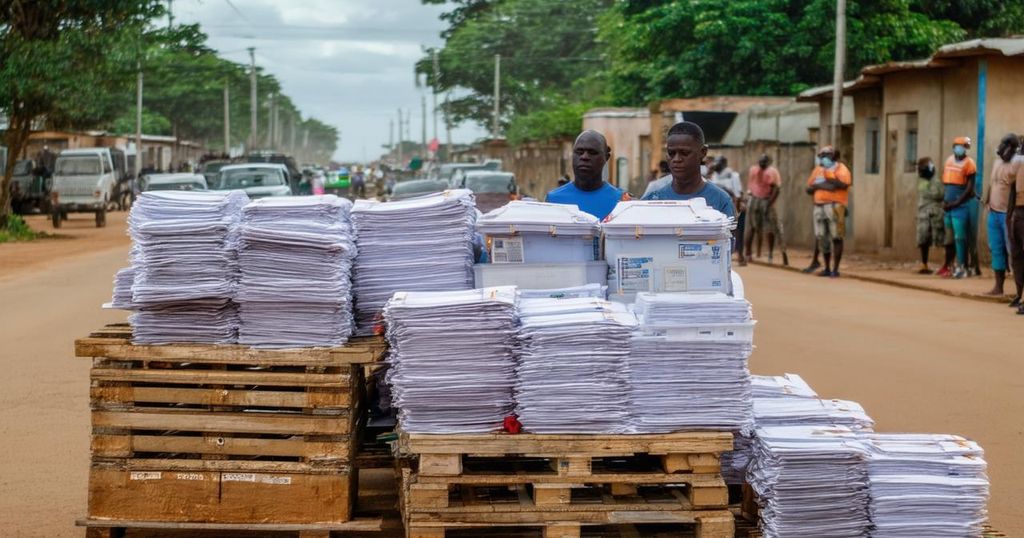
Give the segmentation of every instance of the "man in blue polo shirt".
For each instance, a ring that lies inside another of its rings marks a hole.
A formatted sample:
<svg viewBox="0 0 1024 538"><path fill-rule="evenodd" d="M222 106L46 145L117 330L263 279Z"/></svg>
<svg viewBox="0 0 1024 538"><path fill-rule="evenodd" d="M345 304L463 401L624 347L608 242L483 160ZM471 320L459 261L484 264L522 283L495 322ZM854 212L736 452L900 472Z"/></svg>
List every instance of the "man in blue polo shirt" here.
<svg viewBox="0 0 1024 538"><path fill-rule="evenodd" d="M603 220L614 208L619 201L630 199L628 194L604 181L602 177L604 167L610 156L610 150L604 136L594 130L586 130L578 136L573 147L573 167L574 177L573 181L551 191L546 195L546 202L570 205L575 205L581 210Z"/></svg>
<svg viewBox="0 0 1024 538"><path fill-rule="evenodd" d="M735 208L731 198L725 190L705 180L701 173L701 164L708 151L703 130L695 123L684 121L671 126L666 136L666 154L672 181L644 195L643 200L688 200L703 197L709 206L731 217L735 217Z"/></svg>

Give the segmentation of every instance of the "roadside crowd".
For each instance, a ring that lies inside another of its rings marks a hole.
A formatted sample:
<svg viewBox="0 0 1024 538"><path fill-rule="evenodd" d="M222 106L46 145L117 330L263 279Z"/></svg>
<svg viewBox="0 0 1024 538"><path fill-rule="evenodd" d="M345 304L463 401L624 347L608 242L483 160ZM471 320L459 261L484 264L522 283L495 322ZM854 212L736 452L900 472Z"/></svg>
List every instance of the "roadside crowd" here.
<svg viewBox="0 0 1024 538"><path fill-rule="evenodd" d="M951 153L939 168L931 157L918 160L917 242L921 256L920 274L932 274L928 265L931 246L943 248L945 261L935 274L946 279L981 275L976 236L982 212L987 211L986 223L995 283L989 294L1002 297L1007 273L1012 273L1016 289L1010 306L1024 316L1021 298L1024 288L1024 139L1010 133L1002 138L997 151L998 157L982 197L976 191L977 165L970 156L971 138L955 137ZM709 157L702 129L695 123L683 121L672 126L666 136L665 158L649 179L643 200L685 200L702 197L710 206L737 219L734 248L739 264L744 266L754 252L761 258L763 244L767 239L768 262L773 264L776 245L784 265L789 264L783 227L777 209L782 176L765 154L748 170L745 190L739 173L730 168L725 156ZM840 277L852 176L836 147L821 146L805 187L811 198L815 247L812 263L802 271L832 278ZM592 130L581 133L573 145L573 179L564 178L546 197L546 202L573 204L603 220L620 200L630 200L630 194L604 181L601 174L611 154L604 136Z"/></svg>

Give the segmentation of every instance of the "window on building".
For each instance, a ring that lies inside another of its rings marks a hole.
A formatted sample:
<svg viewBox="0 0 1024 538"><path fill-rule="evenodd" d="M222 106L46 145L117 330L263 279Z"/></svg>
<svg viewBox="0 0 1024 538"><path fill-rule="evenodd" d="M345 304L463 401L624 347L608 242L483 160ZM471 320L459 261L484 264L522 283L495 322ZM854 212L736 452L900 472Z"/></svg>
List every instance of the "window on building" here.
<svg viewBox="0 0 1024 538"><path fill-rule="evenodd" d="M905 154L905 161L904 172L916 172L916 164L918 157L918 138L917 113L909 113L907 116L907 130Z"/></svg>
<svg viewBox="0 0 1024 538"><path fill-rule="evenodd" d="M879 119L877 118L867 118L866 123L865 165L865 173L870 174L878 174L880 167L880 154L881 144L879 123Z"/></svg>
<svg viewBox="0 0 1024 538"><path fill-rule="evenodd" d="M628 190L629 184L629 159L624 157L619 157L616 161L616 175L617 183L619 188Z"/></svg>

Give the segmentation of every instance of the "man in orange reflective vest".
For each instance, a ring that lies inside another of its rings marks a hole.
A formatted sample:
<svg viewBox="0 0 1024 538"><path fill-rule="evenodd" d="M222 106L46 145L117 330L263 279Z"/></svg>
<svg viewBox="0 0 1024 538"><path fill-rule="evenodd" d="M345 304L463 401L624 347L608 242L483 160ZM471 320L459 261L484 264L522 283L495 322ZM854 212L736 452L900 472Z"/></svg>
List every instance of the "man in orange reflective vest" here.
<svg viewBox="0 0 1024 538"><path fill-rule="evenodd" d="M832 146L823 146L818 153L818 164L813 170L808 180L807 193L813 196L815 206L813 214L815 235L824 259L824 268L817 275L825 277L840 277L839 268L843 252L845 232L845 224L848 205L849 189L852 184L852 176L850 170L837 159L836 152Z"/></svg>
<svg viewBox="0 0 1024 538"><path fill-rule="evenodd" d="M966 154L972 144L970 137L956 137L953 142L953 154L945 162L942 178L945 190L943 208L946 212L946 218L951 224L954 234L956 253L956 266L952 274L952 278L963 278L967 276L967 254L970 229L970 212L968 203L975 195L975 181L977 169L975 161Z"/></svg>

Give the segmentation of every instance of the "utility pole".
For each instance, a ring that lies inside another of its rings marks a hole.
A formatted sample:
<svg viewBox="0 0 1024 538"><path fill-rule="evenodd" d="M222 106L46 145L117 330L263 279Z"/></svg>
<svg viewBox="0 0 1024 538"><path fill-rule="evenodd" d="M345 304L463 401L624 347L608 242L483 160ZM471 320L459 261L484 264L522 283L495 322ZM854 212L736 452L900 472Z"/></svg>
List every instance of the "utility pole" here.
<svg viewBox="0 0 1024 538"><path fill-rule="evenodd" d="M433 138L438 140L438 123L437 88L440 83L440 74L439 59L437 51L435 49L432 56L433 64L433 80L434 84L432 85L433 101Z"/></svg>
<svg viewBox="0 0 1024 538"><path fill-rule="evenodd" d="M399 164L399 167L403 167L403 128L402 111L400 107L398 110L398 151L397 155Z"/></svg>
<svg viewBox="0 0 1024 538"><path fill-rule="evenodd" d="M449 120L448 112L449 96L451 94L446 94L445 99L445 108L444 115L446 134L446 142L447 148L446 157L449 162L452 162L452 151L451 126Z"/></svg>
<svg viewBox="0 0 1024 538"><path fill-rule="evenodd" d="M173 7L173 0L167 0L168 6L168 24L169 28L172 28L174 24Z"/></svg>
<svg viewBox="0 0 1024 538"><path fill-rule="evenodd" d="M229 84L227 79L225 79L224 84L223 96L224 102L224 125L223 129L224 137L224 152L226 155L230 155L230 107Z"/></svg>
<svg viewBox="0 0 1024 538"><path fill-rule="evenodd" d="M294 115L290 117L290 152L293 156L295 154L296 146L296 136L295 117Z"/></svg>
<svg viewBox="0 0 1024 538"><path fill-rule="evenodd" d="M136 122L135 145L135 150L136 154L134 167L135 177L137 181L140 177L143 156L142 149L142 107L143 85L143 73L141 69L141 61L137 61L137 84L136 107Z"/></svg>
<svg viewBox="0 0 1024 538"><path fill-rule="evenodd" d="M252 152L257 139L257 82L254 51L255 47L248 47L251 62L250 67L250 99L251 103L250 110L250 127L249 146L246 152Z"/></svg>
<svg viewBox="0 0 1024 538"><path fill-rule="evenodd" d="M308 152L309 134L309 129L305 128L303 131L303 135L302 150L304 156L303 160L309 160Z"/></svg>
<svg viewBox="0 0 1024 538"><path fill-rule="evenodd" d="M389 141L388 148L389 152L394 151L394 120L393 118L389 120Z"/></svg>
<svg viewBox="0 0 1024 538"><path fill-rule="evenodd" d="M425 95L421 97L421 109L422 113L421 120L421 130L422 134L421 139L422 146L421 151L421 158L425 160L427 151L427 113L426 98Z"/></svg>
<svg viewBox="0 0 1024 538"><path fill-rule="evenodd" d="M499 137L500 95L500 71L501 55L496 53L495 58L494 85L494 108L493 117L492 138L497 139Z"/></svg>
<svg viewBox="0 0 1024 538"><path fill-rule="evenodd" d="M842 115L843 89L846 51L846 0L837 0L834 71L830 140L830 144L837 149L840 143Z"/></svg>

